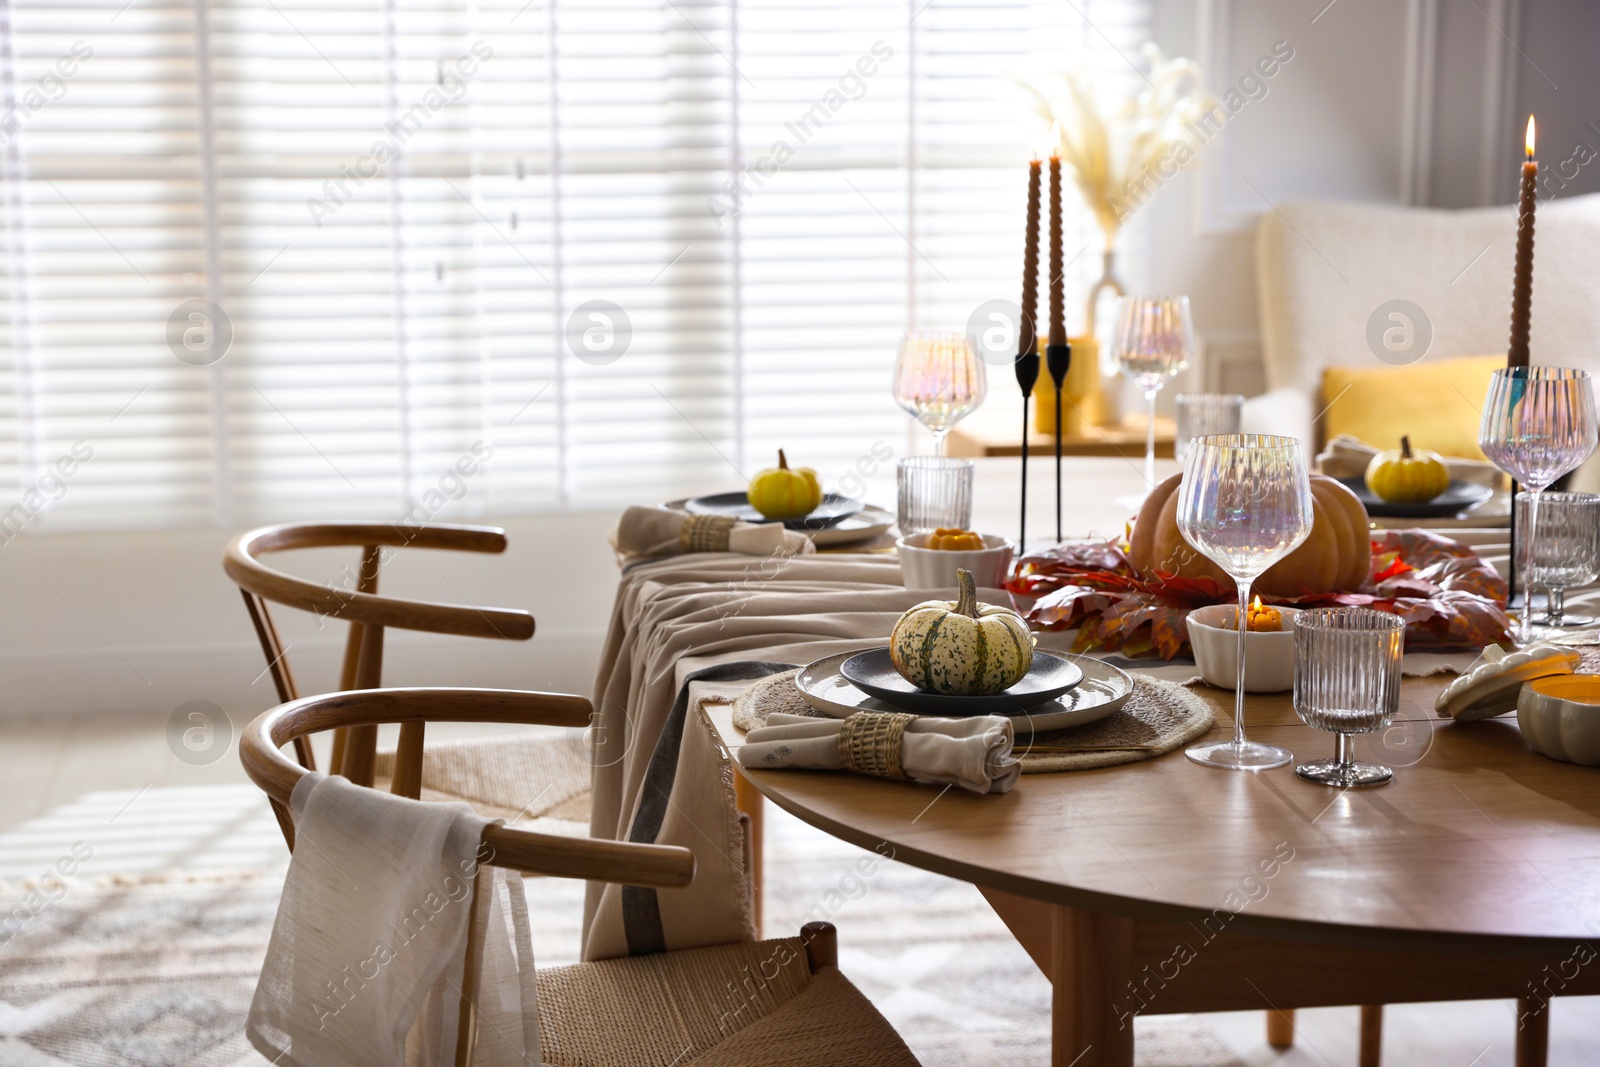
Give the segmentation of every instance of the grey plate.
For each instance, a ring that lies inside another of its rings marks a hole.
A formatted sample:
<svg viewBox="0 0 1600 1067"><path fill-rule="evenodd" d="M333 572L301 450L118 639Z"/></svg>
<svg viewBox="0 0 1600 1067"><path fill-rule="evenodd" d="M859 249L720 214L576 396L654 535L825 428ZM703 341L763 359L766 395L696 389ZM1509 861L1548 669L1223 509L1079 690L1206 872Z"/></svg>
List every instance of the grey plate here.
<svg viewBox="0 0 1600 1067"><path fill-rule="evenodd" d="M894 665L887 647L859 653L840 664L840 674L858 688L878 699L902 710L931 715L960 716L1015 713L1049 702L1079 684L1084 676L1082 669L1072 662L1047 652L1035 652L1027 675L1008 689L996 694L976 696L947 695L920 689L904 678Z"/></svg>
<svg viewBox="0 0 1600 1067"><path fill-rule="evenodd" d="M1088 657L1068 656L1083 671L1084 677L1080 684L1054 700L1029 710L1008 714L1018 735L1026 735L1085 724L1107 717L1123 706L1132 694L1133 678L1119 668ZM843 718L860 711L896 711L894 707L877 699L857 688L838 672L842 663L863 650L855 650L824 657L802 668L796 676L797 688L808 705L829 716Z"/></svg>
<svg viewBox="0 0 1600 1067"><path fill-rule="evenodd" d="M1450 517L1484 503L1494 495L1493 489L1486 485L1454 479L1445 491L1431 500L1418 503L1393 503L1382 501L1369 490L1363 477L1338 479L1356 494L1366 508L1370 516L1381 518L1439 518Z"/></svg>
<svg viewBox="0 0 1600 1067"><path fill-rule="evenodd" d="M804 531L816 546L820 548L854 543L875 537L891 528L896 520L896 515L867 502L860 512L843 518L833 525L822 529ZM660 507L677 511L687 511L687 498L663 502Z"/></svg>
<svg viewBox="0 0 1600 1067"><path fill-rule="evenodd" d="M786 528L797 530L818 530L832 526L863 509L862 501L835 493L825 493L819 505L805 516L781 520L766 518L751 505L744 491L708 495L692 498L685 502L685 509L694 514L709 514L730 516L749 523L764 523L782 521Z"/></svg>

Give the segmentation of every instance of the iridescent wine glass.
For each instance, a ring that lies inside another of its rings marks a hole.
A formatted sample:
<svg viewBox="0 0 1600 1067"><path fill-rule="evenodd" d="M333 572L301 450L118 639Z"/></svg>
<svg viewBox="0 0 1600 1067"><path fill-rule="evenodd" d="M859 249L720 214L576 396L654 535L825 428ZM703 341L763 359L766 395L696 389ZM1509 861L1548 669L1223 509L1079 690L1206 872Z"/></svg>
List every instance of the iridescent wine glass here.
<svg viewBox="0 0 1600 1067"><path fill-rule="evenodd" d="M1166 382L1189 367L1196 346L1188 296L1122 297L1113 340L1113 355L1119 369L1142 390L1147 404L1147 444L1144 468L1145 492L1151 491L1155 484L1155 432L1157 395Z"/></svg>
<svg viewBox="0 0 1600 1067"><path fill-rule="evenodd" d="M1306 461L1297 438L1248 434L1202 436L1192 441L1178 493L1177 526L1184 539L1236 581L1239 620L1247 620L1251 585L1256 578L1306 540L1313 526L1313 506ZM1287 764L1293 757L1286 749L1245 740L1244 719L1247 626L1238 624L1236 695L1233 739L1189 748L1185 754L1197 763L1229 769L1260 770Z"/></svg>
<svg viewBox="0 0 1600 1067"><path fill-rule="evenodd" d="M1595 450L1597 439L1596 409L1591 376L1582 369L1547 366L1525 366L1495 370L1486 396L1479 431L1479 445L1488 459L1522 485L1529 493L1526 530L1519 530L1517 572L1524 590L1523 607L1518 615L1515 640L1518 645L1530 644L1533 638L1531 598L1527 594L1534 571L1534 546L1538 533L1540 494L1556 480L1582 463Z"/></svg>
<svg viewBox="0 0 1600 1067"><path fill-rule="evenodd" d="M935 455L945 455L945 437L952 427L980 406L987 392L984 363L965 334L950 332L914 331L906 334L902 340L894 370L893 394L896 402L931 431L935 440Z"/></svg>

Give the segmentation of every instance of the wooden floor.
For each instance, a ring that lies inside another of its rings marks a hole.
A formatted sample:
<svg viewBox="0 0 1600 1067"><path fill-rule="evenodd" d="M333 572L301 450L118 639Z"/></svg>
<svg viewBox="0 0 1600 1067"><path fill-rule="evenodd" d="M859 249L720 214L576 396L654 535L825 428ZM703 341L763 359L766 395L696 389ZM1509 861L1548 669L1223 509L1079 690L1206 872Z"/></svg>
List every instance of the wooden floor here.
<svg viewBox="0 0 1600 1067"><path fill-rule="evenodd" d="M0 746L7 770L0 778L0 833L94 791L133 790L131 803L158 804L162 787L244 784L234 745L209 765L198 766L179 760L168 746L166 718L96 718L0 722ZM1423 1004L1389 1008L1384 1033L1385 1063L1399 1067L1511 1067L1514 1017L1511 1002L1490 1001L1455 1004ZM1214 1014L1204 1018L1247 1067L1345 1067L1356 1063L1357 1013L1353 1007L1301 1011L1298 1046L1285 1054L1265 1046L1261 1012ZM1600 998L1558 999L1553 1015L1551 1064L1557 1067L1600 1064ZM773 810L768 847L807 850L851 849ZM25 875L0 856L0 883ZM132 861L138 842L127 842L114 851ZM270 834L263 834L261 848L276 847ZM234 716L234 740L246 717ZM63 842L35 842L46 852ZM973 890L973 907L985 907ZM1044 982L1035 970L1026 980ZM892 1004L883 1006L893 1019Z"/></svg>

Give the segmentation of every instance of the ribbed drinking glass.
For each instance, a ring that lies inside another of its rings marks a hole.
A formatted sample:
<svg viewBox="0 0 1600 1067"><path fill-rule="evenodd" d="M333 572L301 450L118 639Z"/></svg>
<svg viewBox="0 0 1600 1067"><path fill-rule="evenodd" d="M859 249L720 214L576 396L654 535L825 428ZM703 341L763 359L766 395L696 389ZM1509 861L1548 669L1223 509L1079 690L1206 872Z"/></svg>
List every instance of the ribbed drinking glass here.
<svg viewBox="0 0 1600 1067"><path fill-rule="evenodd" d="M1178 394L1175 400L1176 426L1174 453L1180 464L1186 460L1190 444L1195 437L1240 433L1244 396L1237 394L1203 393Z"/></svg>
<svg viewBox="0 0 1600 1067"><path fill-rule="evenodd" d="M1556 627L1580 627L1596 622L1594 615L1570 613L1565 610L1564 597L1566 590L1593 582L1600 576L1600 495L1582 492L1544 492L1540 500L1538 536L1533 545L1533 566L1524 583L1526 590L1544 589L1547 595L1546 612L1534 620L1537 624ZM1532 493L1518 493L1517 502L1519 525L1526 529L1529 522L1527 514L1532 501Z"/></svg>
<svg viewBox="0 0 1600 1067"><path fill-rule="evenodd" d="M1307 725L1336 734L1335 758L1297 765L1296 774L1303 779L1337 787L1379 785L1392 779L1392 769L1384 765L1360 763L1350 759L1351 735L1385 729L1398 711L1405 623L1397 615L1372 609L1351 607L1308 610L1295 616L1295 673L1293 702L1296 713Z"/></svg>

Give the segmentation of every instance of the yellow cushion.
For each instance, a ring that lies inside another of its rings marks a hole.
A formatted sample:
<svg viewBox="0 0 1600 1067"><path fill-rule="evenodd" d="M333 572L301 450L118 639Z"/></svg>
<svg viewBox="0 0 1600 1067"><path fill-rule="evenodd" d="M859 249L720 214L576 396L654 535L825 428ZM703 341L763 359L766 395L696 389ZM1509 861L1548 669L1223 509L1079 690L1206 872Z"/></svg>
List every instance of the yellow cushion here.
<svg viewBox="0 0 1600 1067"><path fill-rule="evenodd" d="M1477 440L1481 409L1493 371L1506 365L1505 355L1492 355L1426 361L1408 366L1331 367L1324 370L1322 382L1322 437L1325 441L1346 433L1380 449L1398 448L1401 435L1409 435L1413 447L1433 450L1445 456L1483 459Z"/></svg>

